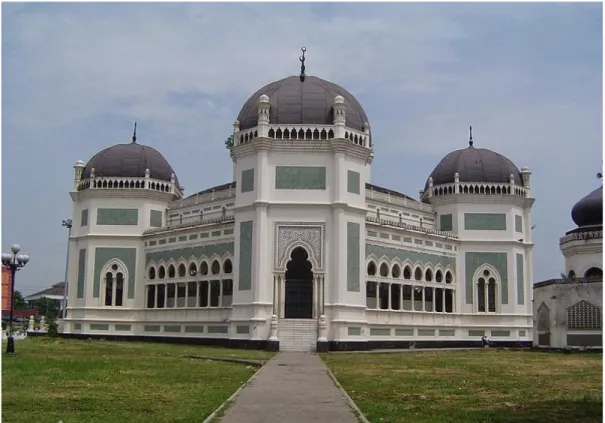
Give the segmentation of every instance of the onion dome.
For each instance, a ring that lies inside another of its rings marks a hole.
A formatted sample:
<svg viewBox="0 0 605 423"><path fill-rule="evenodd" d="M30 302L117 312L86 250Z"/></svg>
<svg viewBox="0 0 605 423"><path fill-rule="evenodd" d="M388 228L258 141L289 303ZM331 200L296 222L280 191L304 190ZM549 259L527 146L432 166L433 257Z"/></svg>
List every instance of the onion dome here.
<svg viewBox="0 0 605 423"><path fill-rule="evenodd" d="M523 186L523 181L521 173L518 167L508 158L498 153L488 149L474 147L471 133L469 143L469 147L451 152L443 158L430 174L434 185L446 184L455 182L455 174L458 173L460 182L493 183L510 183L510 176L512 173L515 184ZM428 189L429 183L428 178L424 189Z"/></svg>
<svg viewBox="0 0 605 423"><path fill-rule="evenodd" d="M163 156L154 148L136 143L136 125L135 132L132 138L132 142L127 144L117 144L101 151L96 154L87 162L82 174L82 179L88 179L93 168L95 177L123 177L127 178L146 177L146 170L149 169L150 174L150 178L170 182L173 174L175 175L175 184L179 186L177 177L172 167Z"/></svg>
<svg viewBox="0 0 605 423"><path fill-rule="evenodd" d="M571 216L574 222L578 227L593 226L602 226L603 220L603 187L601 186L590 193L577 202L573 207L571 212Z"/></svg>
<svg viewBox="0 0 605 423"><path fill-rule="evenodd" d="M314 76L291 76L271 83L261 88L252 95L243 106L237 118L240 130L256 127L258 123L258 111L257 106L260 95L265 95L269 97L270 109L269 123L279 125L333 125L333 105L336 96L340 96L344 99L346 118L346 126L352 129L363 131L368 119L364 110L355 97L345 89L338 85Z"/></svg>

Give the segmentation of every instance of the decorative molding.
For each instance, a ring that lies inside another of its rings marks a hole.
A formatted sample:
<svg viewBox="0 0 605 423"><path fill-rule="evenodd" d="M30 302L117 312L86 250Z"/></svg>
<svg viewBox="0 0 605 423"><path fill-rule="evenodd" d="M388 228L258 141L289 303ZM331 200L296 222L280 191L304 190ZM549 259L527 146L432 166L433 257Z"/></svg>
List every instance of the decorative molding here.
<svg viewBox="0 0 605 423"><path fill-rule="evenodd" d="M158 210L150 210L150 226L156 228L161 228L163 223L163 212Z"/></svg>
<svg viewBox="0 0 605 423"><path fill-rule="evenodd" d="M349 170L347 170L347 192L352 194L356 194L359 195L360 193L360 173L355 171Z"/></svg>
<svg viewBox="0 0 605 423"><path fill-rule="evenodd" d="M284 270L289 257L289 253L297 246L303 246L309 252L309 259L313 265L315 271L323 271L325 264L325 250L324 246L325 238L325 223L321 222L274 222L274 266L276 270Z"/></svg>
<svg viewBox="0 0 605 423"><path fill-rule="evenodd" d="M242 291L251 289L252 285L252 262L253 258L252 253L253 247L254 221L245 221L240 222L239 241L239 261L238 278L239 276L238 290Z"/></svg>
<svg viewBox="0 0 605 423"><path fill-rule="evenodd" d="M97 208L97 217L96 221L97 225L125 225L134 226L138 225L138 209L130 209L108 208Z"/></svg>
<svg viewBox="0 0 605 423"><path fill-rule="evenodd" d="M508 281L507 260L508 254L505 252L465 252L466 289L465 290L466 295L465 304L473 304L473 289L475 282L474 278L478 269L487 265L493 269L499 278L501 290L500 299L500 304L508 304Z"/></svg>
<svg viewBox="0 0 605 423"><path fill-rule="evenodd" d="M276 166L275 171L275 189L298 190L326 190L326 167L298 166Z"/></svg>
<svg viewBox="0 0 605 423"><path fill-rule="evenodd" d="M499 230L506 231L506 214L500 213L464 213L464 230Z"/></svg>
<svg viewBox="0 0 605 423"><path fill-rule="evenodd" d="M240 184L241 193L245 193L254 191L254 184L255 172L254 168L250 169L242 170L241 175L241 180Z"/></svg>

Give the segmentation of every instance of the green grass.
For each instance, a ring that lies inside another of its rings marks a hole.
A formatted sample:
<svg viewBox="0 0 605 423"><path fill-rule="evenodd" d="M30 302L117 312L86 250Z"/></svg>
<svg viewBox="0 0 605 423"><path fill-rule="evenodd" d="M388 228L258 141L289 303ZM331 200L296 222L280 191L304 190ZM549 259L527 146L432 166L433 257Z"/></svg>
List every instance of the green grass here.
<svg viewBox="0 0 605 423"><path fill-rule="evenodd" d="M491 350L399 353L395 354L335 354L321 356L343 387L370 421L384 423L402 422L429 423L583 423L603 422L602 354L590 353L565 355L560 353L498 350Z"/></svg>
<svg viewBox="0 0 605 423"><path fill-rule="evenodd" d="M152 343L84 341L43 338L34 338L16 342L16 355L2 355L2 421L7 423L58 422L146 422L201 422L223 402L257 370L255 366L181 357L189 355L267 360L273 353L250 350L233 350L224 348Z"/></svg>

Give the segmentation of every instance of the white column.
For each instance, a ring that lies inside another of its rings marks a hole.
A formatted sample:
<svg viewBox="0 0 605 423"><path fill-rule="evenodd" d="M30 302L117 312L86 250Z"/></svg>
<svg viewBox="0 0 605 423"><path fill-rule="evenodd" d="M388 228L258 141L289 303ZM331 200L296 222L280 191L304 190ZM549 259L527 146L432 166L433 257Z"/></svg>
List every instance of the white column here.
<svg viewBox="0 0 605 423"><path fill-rule="evenodd" d="M319 288L320 280L319 276L314 276L313 281L313 301L312 314L312 318L318 318L319 302Z"/></svg>
<svg viewBox="0 0 605 423"><path fill-rule="evenodd" d="M389 310L392 310L392 294L391 290L392 288L390 283L386 284L388 288L388 296L387 294L388 301L388 305L387 309Z"/></svg>
<svg viewBox="0 0 605 423"><path fill-rule="evenodd" d="M446 290L444 289L442 289L442 312L446 313Z"/></svg>
<svg viewBox="0 0 605 423"><path fill-rule="evenodd" d="M320 315L325 315L325 275L321 275L321 281L320 286L321 284L320 297Z"/></svg>
<svg viewBox="0 0 605 423"><path fill-rule="evenodd" d="M404 285L400 283L399 288L400 305L399 309L402 310L404 310L403 295L403 289Z"/></svg>
<svg viewBox="0 0 605 423"><path fill-rule="evenodd" d="M222 307L223 303L223 279L219 280L219 301L218 306L221 307Z"/></svg>
<svg viewBox="0 0 605 423"><path fill-rule="evenodd" d="M210 307L211 307L211 280L208 280L207 283L207 306Z"/></svg>
<svg viewBox="0 0 605 423"><path fill-rule="evenodd" d="M198 281L196 281L196 298L195 307L199 308L200 306L200 295L201 283Z"/></svg>
<svg viewBox="0 0 605 423"><path fill-rule="evenodd" d="M423 286L422 289L422 298L421 296L422 300L422 311L426 311L425 302L425 290Z"/></svg>

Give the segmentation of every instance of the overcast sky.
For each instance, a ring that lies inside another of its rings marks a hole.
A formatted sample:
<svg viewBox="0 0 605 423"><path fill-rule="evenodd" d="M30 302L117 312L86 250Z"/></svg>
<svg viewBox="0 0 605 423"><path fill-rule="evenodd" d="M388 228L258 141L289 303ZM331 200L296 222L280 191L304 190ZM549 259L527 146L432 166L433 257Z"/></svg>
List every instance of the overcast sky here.
<svg viewBox="0 0 605 423"><path fill-rule="evenodd" d="M375 148L371 182L417 197L433 167L451 150L467 147L468 125L473 125L475 146L493 149L533 171L531 187L536 200L533 211L535 250L535 281L558 276L564 269L557 239L574 226L569 213L574 203L601 184L594 175L602 169L602 7L600 3L384 4L305 3L297 4L90 3L34 4L2 3L2 252L15 241L31 256L31 263L18 275L17 288L27 294L63 280L67 232L60 220L71 217L72 204L68 193L73 183L73 164L113 144L130 141L133 120L138 120L138 141L159 149L173 166L188 193L232 180L231 161L223 143L244 101L263 84L298 73L300 46L307 46L307 73L338 83L354 94L364 107L372 125Z"/></svg>

